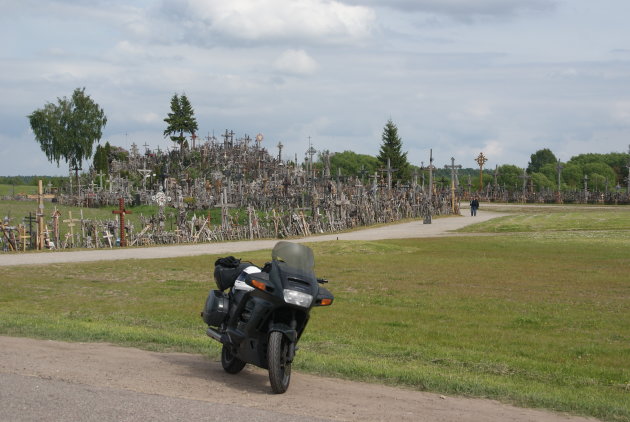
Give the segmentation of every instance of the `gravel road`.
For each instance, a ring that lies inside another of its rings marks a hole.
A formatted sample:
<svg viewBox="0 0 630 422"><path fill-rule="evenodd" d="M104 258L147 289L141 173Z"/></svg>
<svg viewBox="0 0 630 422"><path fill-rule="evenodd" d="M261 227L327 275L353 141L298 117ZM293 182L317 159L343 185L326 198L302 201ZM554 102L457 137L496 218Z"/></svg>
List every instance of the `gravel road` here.
<svg viewBox="0 0 630 422"><path fill-rule="evenodd" d="M7 337L0 337L0 421L174 421L191 420L214 421L338 421L527 422L582 422L595 420L514 407L494 401L445 396L390 387L321 377L294 372L288 392L282 395L271 395L267 372L248 365L239 375L230 375L223 371L220 363L199 355L176 353L157 353L99 343L71 343Z"/></svg>
<svg viewBox="0 0 630 422"><path fill-rule="evenodd" d="M44 264L109 260L130 259L147 259L212 254L234 254L248 251L273 248L277 240L253 240L246 241L194 244L140 248L122 248L75 251L48 251L36 253L6 253L0 254L0 266ZM456 235L452 231L473 223L482 222L505 214L494 212L482 212L475 217L465 216L458 216L433 219L431 224L424 224L421 220L353 231L345 233L320 235L291 240L299 242L316 242L338 240L371 240L449 236Z"/></svg>

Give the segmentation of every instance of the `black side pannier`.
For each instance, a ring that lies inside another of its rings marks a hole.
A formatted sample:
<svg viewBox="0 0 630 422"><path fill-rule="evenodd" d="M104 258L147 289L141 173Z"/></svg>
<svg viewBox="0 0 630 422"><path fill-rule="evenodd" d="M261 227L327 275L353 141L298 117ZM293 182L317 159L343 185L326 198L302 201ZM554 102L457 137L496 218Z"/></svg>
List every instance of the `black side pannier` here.
<svg viewBox="0 0 630 422"><path fill-rule="evenodd" d="M201 314L204 322L210 326L218 327L223 322L227 315L229 310L229 299L226 293L216 290L211 290L206 300L203 312Z"/></svg>
<svg viewBox="0 0 630 422"><path fill-rule="evenodd" d="M240 273L246 268L252 264L248 262L241 262L240 259L235 258L232 256L223 258L219 258L215 263L214 278L218 289L222 291L232 287Z"/></svg>

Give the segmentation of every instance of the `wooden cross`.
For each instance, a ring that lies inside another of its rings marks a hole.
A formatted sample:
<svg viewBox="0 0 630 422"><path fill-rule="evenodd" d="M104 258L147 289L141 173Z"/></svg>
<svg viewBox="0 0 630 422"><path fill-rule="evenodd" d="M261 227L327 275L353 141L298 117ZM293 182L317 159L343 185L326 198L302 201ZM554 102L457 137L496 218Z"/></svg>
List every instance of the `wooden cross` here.
<svg viewBox="0 0 630 422"><path fill-rule="evenodd" d="M133 211L126 210L124 206L124 199L119 197L119 209L111 211L114 214L119 214L120 240L120 246L122 247L126 246L125 231L125 214L131 214Z"/></svg>
<svg viewBox="0 0 630 422"><path fill-rule="evenodd" d="M70 211L68 213L69 215L69 219L62 220L65 224L66 223L70 230L69 236L67 236L71 238L72 246L74 246L74 235L73 228L76 224L74 223L80 221L80 219L78 219L72 218L72 212Z"/></svg>
<svg viewBox="0 0 630 422"><path fill-rule="evenodd" d="M389 157L387 160L387 167L380 171L388 173L387 174L387 187L389 192L391 190L392 182L392 173L393 173L399 170L391 167L391 162Z"/></svg>
<svg viewBox="0 0 630 422"><path fill-rule="evenodd" d="M27 198L32 199L36 199L38 200L37 223L37 238L36 245L38 250L44 249L44 222L43 213L44 205L43 200L55 198L56 195L52 194L45 194L43 190L42 180L38 180L38 193L35 195L27 195Z"/></svg>
<svg viewBox="0 0 630 422"><path fill-rule="evenodd" d="M106 230L105 229L103 238L107 240L109 247L112 248L112 242L111 240L113 236L112 235L109 231L110 230Z"/></svg>
<svg viewBox="0 0 630 422"><path fill-rule="evenodd" d="M53 221L53 236L55 243L58 247L60 246L59 225L59 218L61 214L55 207L55 211L52 215Z"/></svg>
<svg viewBox="0 0 630 422"><path fill-rule="evenodd" d="M27 240L31 240L31 235L27 234L26 227L19 224L18 229L20 241L22 245L22 250L25 251L26 249Z"/></svg>
<svg viewBox="0 0 630 422"><path fill-rule="evenodd" d="M229 213L228 209L231 208L236 207L236 204L231 203L227 203L227 193L225 187L220 195L220 203L215 206L215 208L221 208L221 224L223 229L229 228Z"/></svg>

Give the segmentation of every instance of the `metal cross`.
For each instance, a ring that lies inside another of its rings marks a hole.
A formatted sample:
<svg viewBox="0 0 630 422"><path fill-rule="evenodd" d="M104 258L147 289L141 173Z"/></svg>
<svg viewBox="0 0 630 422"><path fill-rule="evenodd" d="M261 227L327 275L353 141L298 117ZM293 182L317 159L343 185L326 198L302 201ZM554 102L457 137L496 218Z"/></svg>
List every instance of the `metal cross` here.
<svg viewBox="0 0 630 422"><path fill-rule="evenodd" d="M483 152L479 152L481 153L476 157L475 161L476 161L480 168L480 184L479 191L483 191L483 167L488 160L483 154Z"/></svg>

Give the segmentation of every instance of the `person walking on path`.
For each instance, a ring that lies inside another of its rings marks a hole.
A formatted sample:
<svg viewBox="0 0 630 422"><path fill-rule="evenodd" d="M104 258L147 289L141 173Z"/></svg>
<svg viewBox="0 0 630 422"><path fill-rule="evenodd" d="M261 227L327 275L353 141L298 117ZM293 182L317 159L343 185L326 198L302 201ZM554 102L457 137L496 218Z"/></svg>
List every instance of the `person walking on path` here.
<svg viewBox="0 0 630 422"><path fill-rule="evenodd" d="M470 205L471 216L476 216L477 212L478 207L479 209L479 204L478 197L476 196L471 200Z"/></svg>

